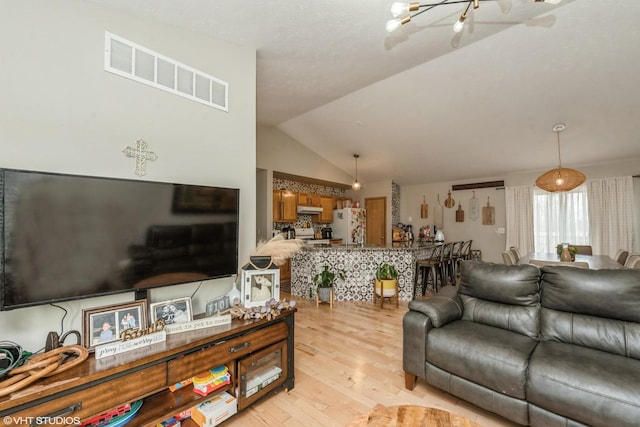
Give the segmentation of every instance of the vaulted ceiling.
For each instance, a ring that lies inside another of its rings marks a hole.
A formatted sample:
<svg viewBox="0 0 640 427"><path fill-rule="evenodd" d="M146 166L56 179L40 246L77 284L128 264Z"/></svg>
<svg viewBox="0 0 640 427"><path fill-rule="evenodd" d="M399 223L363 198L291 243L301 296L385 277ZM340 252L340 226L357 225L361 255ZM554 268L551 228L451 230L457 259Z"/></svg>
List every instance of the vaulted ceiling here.
<svg viewBox="0 0 640 427"><path fill-rule="evenodd" d="M570 168L640 158L640 30L636 22L640 12L640 2L565 0L557 5L521 0L482 1L479 8L471 11L461 34L451 30L465 5L449 5L433 8L391 34L384 31L392 0L314 1L158 0L86 0L142 18L182 27L204 35L257 49L257 123L276 127L346 171L353 172L353 153L359 153L358 174L363 183L391 179L402 185L501 176L521 172L546 170L557 165L555 123L566 123L568 129L561 134L563 164Z"/></svg>

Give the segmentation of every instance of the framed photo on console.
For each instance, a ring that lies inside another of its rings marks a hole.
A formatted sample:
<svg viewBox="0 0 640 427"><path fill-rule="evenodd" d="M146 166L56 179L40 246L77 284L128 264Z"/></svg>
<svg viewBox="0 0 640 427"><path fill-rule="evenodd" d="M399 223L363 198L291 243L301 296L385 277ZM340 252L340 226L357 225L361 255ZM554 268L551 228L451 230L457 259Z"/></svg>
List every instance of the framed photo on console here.
<svg viewBox="0 0 640 427"><path fill-rule="evenodd" d="M150 319L152 324L159 320L164 320L166 324L185 323L193 320L192 307L192 302L190 297L183 298L159 302L150 304Z"/></svg>
<svg viewBox="0 0 640 427"><path fill-rule="evenodd" d="M147 329L147 300L138 300L127 303L110 305L87 309L83 309L83 345L90 351L94 351L97 345L120 340L120 336L123 331L130 328L139 329Z"/></svg>

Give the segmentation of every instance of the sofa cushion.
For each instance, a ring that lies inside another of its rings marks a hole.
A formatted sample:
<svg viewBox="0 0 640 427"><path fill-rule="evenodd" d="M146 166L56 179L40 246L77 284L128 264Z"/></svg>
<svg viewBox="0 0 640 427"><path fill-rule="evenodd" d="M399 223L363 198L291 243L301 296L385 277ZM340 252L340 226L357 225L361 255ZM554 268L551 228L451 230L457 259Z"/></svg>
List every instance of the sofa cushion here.
<svg viewBox="0 0 640 427"><path fill-rule="evenodd" d="M592 426L637 426L640 419L640 361L580 346L557 342L543 341L536 347L529 364L529 377L526 389L527 400L533 404L560 415Z"/></svg>
<svg viewBox="0 0 640 427"><path fill-rule="evenodd" d="M578 345L624 356L640 359L640 324L618 320L585 315L542 308L541 315L541 323L542 339L546 341L555 341Z"/></svg>
<svg viewBox="0 0 640 427"><path fill-rule="evenodd" d="M542 304L541 329L542 339L580 345L629 357L640 359L640 299L640 270L587 270L556 266L542 268Z"/></svg>
<svg viewBox="0 0 640 427"><path fill-rule="evenodd" d="M464 307L462 319L497 327L520 333L536 339L539 335L539 283L540 271L537 267L529 265L508 266L499 264L464 262L461 269L461 281L459 289L459 295Z"/></svg>
<svg viewBox="0 0 640 427"><path fill-rule="evenodd" d="M461 320L451 323L441 328L435 328L430 331L427 337L427 361L438 368L464 378L500 393L523 400L525 396L525 386L528 360L537 342L536 340L520 334L482 324Z"/></svg>
<svg viewBox="0 0 640 427"><path fill-rule="evenodd" d="M541 306L562 311L640 323L640 270L630 269L607 270L609 269L595 270L572 268L564 266L548 266L542 268L542 283Z"/></svg>

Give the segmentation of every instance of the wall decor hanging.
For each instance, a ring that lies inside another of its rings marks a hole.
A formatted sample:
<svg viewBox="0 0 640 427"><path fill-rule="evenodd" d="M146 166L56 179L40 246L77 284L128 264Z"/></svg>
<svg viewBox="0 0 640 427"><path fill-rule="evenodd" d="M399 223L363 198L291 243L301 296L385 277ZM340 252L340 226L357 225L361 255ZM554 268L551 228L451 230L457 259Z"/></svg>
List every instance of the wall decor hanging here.
<svg viewBox="0 0 640 427"><path fill-rule="evenodd" d="M122 150L126 157L131 157L135 158L136 163L134 173L139 176L144 176L146 173L146 160L154 161L159 157L153 152L148 150L148 144L144 140L140 139L136 141L136 147L129 146Z"/></svg>
<svg viewBox="0 0 640 427"><path fill-rule="evenodd" d="M475 192L476 191L473 191L473 195L469 202L470 218L471 220L475 221L478 219L479 215L479 201L477 197L476 199Z"/></svg>
<svg viewBox="0 0 640 427"><path fill-rule="evenodd" d="M456 222L464 222L464 212L462 209L460 201L457 209L455 217L456 217Z"/></svg>
<svg viewBox="0 0 640 427"><path fill-rule="evenodd" d="M487 207L483 207L482 217L482 221L483 225L494 225L495 223L495 208L490 205L490 200L489 196L487 202Z"/></svg>
<svg viewBox="0 0 640 427"><path fill-rule="evenodd" d="M444 203L445 207L450 208L454 207L455 205L455 201L451 196L451 192L449 189L448 193L448 197L445 201Z"/></svg>
<svg viewBox="0 0 640 427"><path fill-rule="evenodd" d="M423 195L423 202L421 205L421 218L428 218L428 205L426 202L426 196Z"/></svg>

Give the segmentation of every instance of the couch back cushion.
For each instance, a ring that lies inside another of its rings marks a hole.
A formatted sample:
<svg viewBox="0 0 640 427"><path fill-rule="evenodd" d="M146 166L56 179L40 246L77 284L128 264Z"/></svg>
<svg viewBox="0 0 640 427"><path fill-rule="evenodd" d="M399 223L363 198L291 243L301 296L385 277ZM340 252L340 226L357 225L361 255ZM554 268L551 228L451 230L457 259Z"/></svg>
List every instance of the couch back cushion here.
<svg viewBox="0 0 640 427"><path fill-rule="evenodd" d="M592 270L558 266L542 267L541 294L541 303L542 307L541 328L542 339L579 345L629 357L640 359L640 270L628 269L606 270Z"/></svg>
<svg viewBox="0 0 640 427"><path fill-rule="evenodd" d="M463 319L493 326L519 333L535 339L539 336L540 308L539 300L540 296L539 284L540 271L537 267L529 265L507 265L466 261L461 264L461 279L458 293L463 304Z"/></svg>

